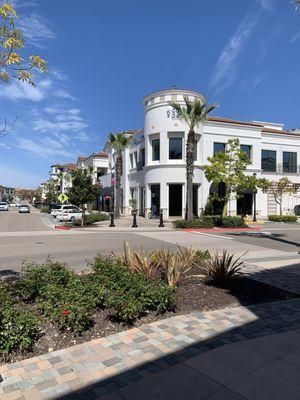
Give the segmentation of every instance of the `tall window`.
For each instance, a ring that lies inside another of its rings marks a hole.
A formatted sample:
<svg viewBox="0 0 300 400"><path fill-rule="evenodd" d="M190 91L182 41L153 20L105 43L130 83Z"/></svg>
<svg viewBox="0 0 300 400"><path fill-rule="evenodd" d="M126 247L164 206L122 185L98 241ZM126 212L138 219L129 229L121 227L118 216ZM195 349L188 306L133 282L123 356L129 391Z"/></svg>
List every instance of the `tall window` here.
<svg viewBox="0 0 300 400"><path fill-rule="evenodd" d="M276 151L268 150L262 150L261 157L261 167L263 171L277 172L276 171Z"/></svg>
<svg viewBox="0 0 300 400"><path fill-rule="evenodd" d="M160 159L160 139L153 139L152 142L152 161L159 161Z"/></svg>
<svg viewBox="0 0 300 400"><path fill-rule="evenodd" d="M283 172L294 173L298 172L297 171L297 153L295 152L283 152Z"/></svg>
<svg viewBox="0 0 300 400"><path fill-rule="evenodd" d="M173 137L169 138L169 159L182 159L182 138L171 138Z"/></svg>
<svg viewBox="0 0 300 400"><path fill-rule="evenodd" d="M130 168L133 169L134 165L133 159L133 155L134 154L130 153Z"/></svg>
<svg viewBox="0 0 300 400"><path fill-rule="evenodd" d="M248 157L249 160L251 160L252 146L250 145L243 145L243 143L240 147L242 151L246 153Z"/></svg>
<svg viewBox="0 0 300 400"><path fill-rule="evenodd" d="M143 149L145 148L141 149L140 157L141 165L143 168L145 165L145 149Z"/></svg>
<svg viewBox="0 0 300 400"><path fill-rule="evenodd" d="M222 143L214 142L214 155L220 152L225 152L225 145L226 147L225 143Z"/></svg>

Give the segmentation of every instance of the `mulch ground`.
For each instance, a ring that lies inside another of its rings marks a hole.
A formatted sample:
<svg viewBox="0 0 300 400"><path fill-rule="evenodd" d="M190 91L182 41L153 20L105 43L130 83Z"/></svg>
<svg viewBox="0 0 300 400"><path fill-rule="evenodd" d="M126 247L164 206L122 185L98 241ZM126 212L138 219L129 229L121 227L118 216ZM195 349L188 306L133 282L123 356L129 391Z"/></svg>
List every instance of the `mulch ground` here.
<svg viewBox="0 0 300 400"><path fill-rule="evenodd" d="M229 284L225 288L217 287L201 282L197 279L191 278L181 283L177 290L177 306L175 310L167 312L163 314L151 313L136 321L134 325L128 325L115 321L110 310L100 310L94 316L94 322L90 329L79 336L75 336L71 333L62 333L55 325L48 323L41 327L40 336L37 340L33 349L30 353L15 355L11 357L11 361L14 361L35 356L55 350L67 347L101 337L117 333L132 328L132 327L150 323L160 319L168 318L180 314L186 314L197 311L205 311L243 305L243 306L260 303L273 301L284 300L297 297L293 294L244 277L240 277Z"/></svg>

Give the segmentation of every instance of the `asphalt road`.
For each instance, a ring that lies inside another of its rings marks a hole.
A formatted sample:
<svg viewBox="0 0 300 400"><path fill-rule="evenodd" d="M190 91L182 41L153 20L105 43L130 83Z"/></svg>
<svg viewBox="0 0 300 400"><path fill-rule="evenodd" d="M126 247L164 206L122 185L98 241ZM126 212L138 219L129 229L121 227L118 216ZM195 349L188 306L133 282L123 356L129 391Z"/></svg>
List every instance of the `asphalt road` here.
<svg viewBox="0 0 300 400"><path fill-rule="evenodd" d="M284 224L278 223L270 224L272 223L267 223L262 226L260 231L248 232L236 232L220 234L216 234L216 236L224 237L225 236L234 239L235 242L240 243L246 243L251 245L260 246L260 247L289 252L294 252L300 250L300 224Z"/></svg>
<svg viewBox="0 0 300 400"><path fill-rule="evenodd" d="M204 250L219 251L226 249L234 253L247 251L258 256L265 254L270 250L278 250L294 253L300 248L300 225L265 224L260 231L251 233L247 232L236 232L220 234L192 233L177 231L161 231L161 230L145 232L138 229L133 232L115 231L96 231L92 233L76 231L58 231L53 229L43 221L48 221L35 210L30 214L18 214L17 209L13 209L8 212L0 212L0 270L12 269L20 270L23 261L43 262L48 256L66 263L75 270L82 270L86 268L87 260L91 260L98 254L108 254L112 251L122 253L124 241L128 241L132 249L154 250L162 247L167 248L174 248L179 244L186 246L193 245Z"/></svg>
<svg viewBox="0 0 300 400"><path fill-rule="evenodd" d="M16 207L10 207L9 211L0 211L0 232L9 232L32 231L46 231L50 229L46 224L42 222L39 212L36 209L32 208L30 214L18 214L19 209Z"/></svg>

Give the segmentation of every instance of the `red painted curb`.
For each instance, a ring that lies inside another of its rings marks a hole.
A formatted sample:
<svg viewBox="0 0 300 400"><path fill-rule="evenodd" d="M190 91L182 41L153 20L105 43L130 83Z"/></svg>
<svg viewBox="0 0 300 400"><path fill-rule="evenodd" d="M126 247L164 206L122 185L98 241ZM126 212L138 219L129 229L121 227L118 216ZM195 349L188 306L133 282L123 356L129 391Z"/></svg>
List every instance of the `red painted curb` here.
<svg viewBox="0 0 300 400"><path fill-rule="evenodd" d="M66 230L70 230L71 228L72 227L62 226L55 226L55 229Z"/></svg>
<svg viewBox="0 0 300 400"><path fill-rule="evenodd" d="M255 227L251 228L186 228L181 230L185 231L204 232L218 233L223 232L230 232L249 231L257 231L263 229L260 227Z"/></svg>

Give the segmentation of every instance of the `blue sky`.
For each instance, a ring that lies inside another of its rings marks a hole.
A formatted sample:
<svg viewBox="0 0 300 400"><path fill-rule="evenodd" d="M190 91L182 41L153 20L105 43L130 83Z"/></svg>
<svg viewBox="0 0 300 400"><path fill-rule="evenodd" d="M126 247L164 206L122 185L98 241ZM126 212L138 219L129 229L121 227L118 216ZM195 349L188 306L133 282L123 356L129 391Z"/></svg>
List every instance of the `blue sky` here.
<svg viewBox="0 0 300 400"><path fill-rule="evenodd" d="M247 120L260 120L284 123L288 129L300 126L299 115L300 75L299 70L300 34L300 12L295 12L290 0L184 0L113 0L109 1L89 0L13 0L21 17L19 23L25 32L29 54L37 53L49 62L49 75L37 77L36 88L15 82L0 88L0 119L11 121L17 119L10 134L0 141L0 184L11 186L36 187L47 178L50 164L58 162L75 162L78 155L86 155L102 149L108 132L143 127L142 97L150 92L171 87L187 88L203 92L210 102L217 102L219 106L214 115Z"/></svg>

